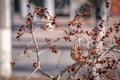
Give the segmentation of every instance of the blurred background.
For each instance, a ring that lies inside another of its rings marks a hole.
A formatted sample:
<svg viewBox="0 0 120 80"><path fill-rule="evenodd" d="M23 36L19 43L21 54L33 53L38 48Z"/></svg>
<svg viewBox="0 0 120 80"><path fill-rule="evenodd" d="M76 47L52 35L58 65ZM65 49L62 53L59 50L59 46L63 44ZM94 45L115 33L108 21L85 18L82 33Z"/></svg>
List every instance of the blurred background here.
<svg viewBox="0 0 120 80"><path fill-rule="evenodd" d="M63 36L65 34L59 29L61 28L65 28L63 29L69 30L69 28L67 26L69 20L73 19L76 10L79 10L81 5L85 5L86 6L85 4L90 5L89 3L82 3L80 2L84 0L0 0L0 76L5 77L10 77L11 75L16 76L28 76L30 73L34 71L34 69L32 65L34 60L36 56L34 53L30 53L29 56L29 57L25 55L23 56L18 56L22 54L23 54L25 44L31 41L31 35L28 33L27 33L22 37L21 41L19 41L16 39L17 33L18 28L25 23L26 18L29 11L27 7L26 6L28 3L31 6L38 5L47 8L51 15L56 16L57 16L57 19L56 20L58 24L60 24L61 27L57 28L52 29L54 30L43 31L37 32L36 36L40 46L45 44L45 37L50 38L54 40L57 37ZM43 71L52 75L54 75L64 68L64 67L73 63L75 62L70 58L69 51L71 48L71 47L73 44L69 42L67 44L65 41L61 41L57 43L54 44L58 45L59 51L59 53L55 54L53 54L49 51L47 51L41 54L41 67L43 70ZM120 16L120 0L113 0L112 3L112 7L110 11L110 13L112 16L112 18L110 20L112 23L117 22ZM95 18L95 10L93 7L92 10L90 12L89 16L85 17L87 18L87 23L86 21L85 26L87 26L90 28L94 27L96 19ZM11 65L10 64L12 60L13 62L16 58L17 60L13 69L11 69ZM34 49L34 45L32 44L30 48L30 49ZM35 74L38 76L40 75ZM35 4L30 4L33 3Z"/></svg>

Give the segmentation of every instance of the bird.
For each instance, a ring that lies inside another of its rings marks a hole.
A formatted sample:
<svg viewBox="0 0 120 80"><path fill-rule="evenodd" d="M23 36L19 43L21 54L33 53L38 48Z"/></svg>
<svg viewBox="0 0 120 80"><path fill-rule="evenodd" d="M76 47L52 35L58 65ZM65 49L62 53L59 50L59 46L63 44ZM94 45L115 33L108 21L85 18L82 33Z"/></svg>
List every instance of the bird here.
<svg viewBox="0 0 120 80"><path fill-rule="evenodd" d="M71 57L75 62L79 62L84 60L81 55L82 54L75 45L74 47L72 47L70 54L71 52Z"/></svg>

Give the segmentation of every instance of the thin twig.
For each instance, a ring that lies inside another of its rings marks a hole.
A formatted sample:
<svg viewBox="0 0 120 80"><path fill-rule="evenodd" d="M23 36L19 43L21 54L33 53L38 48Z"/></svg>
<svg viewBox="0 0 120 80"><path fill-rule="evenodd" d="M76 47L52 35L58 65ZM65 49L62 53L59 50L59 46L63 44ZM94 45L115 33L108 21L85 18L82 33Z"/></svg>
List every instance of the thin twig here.
<svg viewBox="0 0 120 80"><path fill-rule="evenodd" d="M60 80L60 79L64 73L70 69L71 67L75 67L79 65L79 62L75 62L77 63L73 63L72 65L68 66L61 71L60 72L57 76L53 77L56 79L54 80Z"/></svg>
<svg viewBox="0 0 120 80"><path fill-rule="evenodd" d="M31 35L32 33L32 37L36 50L37 55L36 53L37 56L37 67L38 66L41 64L38 64L39 62L39 48L35 37L33 29L32 28Z"/></svg>
<svg viewBox="0 0 120 80"><path fill-rule="evenodd" d="M39 65L31 74L31 76L30 74L26 80L29 80L36 72L39 68Z"/></svg>
<svg viewBox="0 0 120 80"><path fill-rule="evenodd" d="M114 49L114 48L119 47L119 45L115 45L111 47L101 54L99 55L99 59L100 59L105 55Z"/></svg>
<svg viewBox="0 0 120 80"><path fill-rule="evenodd" d="M43 72L42 70L38 69L41 74L49 78L53 79L55 77L50 75L49 75Z"/></svg>
<svg viewBox="0 0 120 80"><path fill-rule="evenodd" d="M48 21L41 21L43 20L39 21L31 22L32 23L47 23L45 24L50 23L54 22L55 21L50 21L52 22Z"/></svg>
<svg viewBox="0 0 120 80"><path fill-rule="evenodd" d="M76 80L78 73L82 65L83 64L79 65L77 69L75 71L73 75L74 76L73 80Z"/></svg>
<svg viewBox="0 0 120 80"><path fill-rule="evenodd" d="M36 71L40 68L40 65L39 61L40 63L39 58L39 54L38 56L39 52L38 50L39 50L35 36L34 37L33 25L31 25L32 29L31 30L32 37L34 45L35 45L36 51L37 55L36 53L37 57L37 66L36 64L37 67L32 73L26 80L29 80L32 76L33 75L34 75Z"/></svg>

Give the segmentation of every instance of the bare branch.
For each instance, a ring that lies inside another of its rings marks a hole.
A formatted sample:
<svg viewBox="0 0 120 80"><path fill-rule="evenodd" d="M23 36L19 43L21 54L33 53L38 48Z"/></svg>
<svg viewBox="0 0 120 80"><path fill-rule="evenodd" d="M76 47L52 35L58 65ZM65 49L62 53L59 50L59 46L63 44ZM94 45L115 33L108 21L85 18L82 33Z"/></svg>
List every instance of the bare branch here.
<svg viewBox="0 0 120 80"><path fill-rule="evenodd" d="M41 74L49 78L53 79L55 77L50 75L49 75L43 72L42 70L38 69Z"/></svg>
<svg viewBox="0 0 120 80"><path fill-rule="evenodd" d="M100 55L99 54L99 59L100 59L105 55L107 54L115 48L120 46L120 45L115 45L111 47L104 52Z"/></svg>
<svg viewBox="0 0 120 80"><path fill-rule="evenodd" d="M26 80L28 80L36 73L39 68L39 65L31 74L31 76L30 74Z"/></svg>

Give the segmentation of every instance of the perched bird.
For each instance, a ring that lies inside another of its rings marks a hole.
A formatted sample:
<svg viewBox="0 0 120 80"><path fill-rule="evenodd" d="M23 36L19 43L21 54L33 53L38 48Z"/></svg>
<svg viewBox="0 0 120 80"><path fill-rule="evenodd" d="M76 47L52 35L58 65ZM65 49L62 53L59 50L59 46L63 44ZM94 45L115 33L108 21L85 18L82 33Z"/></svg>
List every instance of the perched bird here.
<svg viewBox="0 0 120 80"><path fill-rule="evenodd" d="M71 50L71 57L74 61L79 62L84 60L81 56L82 53L78 50L78 48L74 46Z"/></svg>

